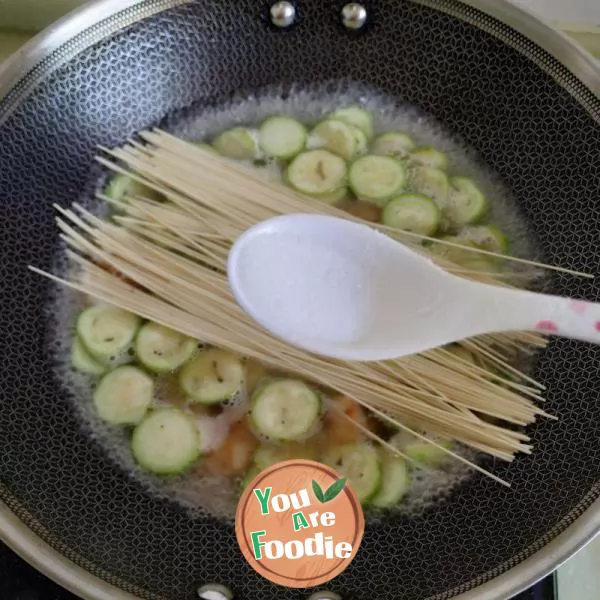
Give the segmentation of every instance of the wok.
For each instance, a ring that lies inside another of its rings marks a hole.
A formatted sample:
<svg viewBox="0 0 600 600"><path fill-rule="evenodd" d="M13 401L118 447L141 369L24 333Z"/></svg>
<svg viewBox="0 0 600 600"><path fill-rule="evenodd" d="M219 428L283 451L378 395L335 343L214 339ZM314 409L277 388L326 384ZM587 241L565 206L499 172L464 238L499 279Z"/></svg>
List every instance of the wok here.
<svg viewBox="0 0 600 600"><path fill-rule="evenodd" d="M312 593L273 586L253 572L239 553L231 524L209 515L192 517L174 502L153 496L120 468L75 417L71 400L56 375L45 310L51 288L26 268L30 264L52 270L58 246L52 202L68 206L89 186L96 145L115 146L140 129L159 124L169 129L190 107L217 105L276 84L281 90L343 80L365 84L426 111L467 143L513 192L547 262L592 273L600 263L600 71L588 55L528 14L500 0L368 0L366 26L349 30L340 19L343 2L299 1L294 25L282 30L271 23L268 4L255 1L105 0L87 5L42 33L0 70L0 326L0 532L2 539L39 569L86 599L194 599L199 584L226 584L240 598L297 600ZM344 573L325 587L347 600L369 598L384 600L504 599L531 585L592 538L600 527L600 348L565 340L554 340L536 361L532 374L548 387L546 408L560 421L543 420L530 430L536 451L509 464L489 464L495 474L512 482L510 490L474 474L444 501L413 519L397 516L369 523L358 557ZM600 283L555 273L550 284L551 292L600 301Z"/></svg>

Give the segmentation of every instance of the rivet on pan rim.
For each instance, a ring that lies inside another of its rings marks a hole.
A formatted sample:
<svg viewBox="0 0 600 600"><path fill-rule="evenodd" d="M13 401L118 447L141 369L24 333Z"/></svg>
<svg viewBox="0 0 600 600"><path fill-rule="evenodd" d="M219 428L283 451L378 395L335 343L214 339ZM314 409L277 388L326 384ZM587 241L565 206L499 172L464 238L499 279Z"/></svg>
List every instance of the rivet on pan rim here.
<svg viewBox="0 0 600 600"><path fill-rule="evenodd" d="M199 599L206 600L233 600L234 596L230 589L222 585L218 584L207 584L197 589L197 595Z"/></svg>
<svg viewBox="0 0 600 600"><path fill-rule="evenodd" d="M321 591L315 593L310 596L307 600L342 600L341 596L333 592L327 591Z"/></svg>
<svg viewBox="0 0 600 600"><path fill-rule="evenodd" d="M349 3L344 6L342 10L342 21L345 27L353 30L357 30L361 28L365 25L367 18L367 12L365 7L358 3Z"/></svg>
<svg viewBox="0 0 600 600"><path fill-rule="evenodd" d="M279 1L272 5L270 9L271 22L277 27L283 28L292 25L296 17L296 10L294 6L291 2L283 1Z"/></svg>

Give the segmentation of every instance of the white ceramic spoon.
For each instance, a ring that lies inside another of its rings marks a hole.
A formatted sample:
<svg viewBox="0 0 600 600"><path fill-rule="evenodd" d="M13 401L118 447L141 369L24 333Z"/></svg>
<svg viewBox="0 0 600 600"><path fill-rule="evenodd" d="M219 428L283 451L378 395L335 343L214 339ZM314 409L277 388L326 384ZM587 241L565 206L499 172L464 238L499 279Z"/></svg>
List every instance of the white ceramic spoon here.
<svg viewBox="0 0 600 600"><path fill-rule="evenodd" d="M277 217L261 223L242 234L231 250L228 262L228 275L233 294L242 308L272 334L311 352L347 360L383 360L412 354L484 333L521 330L535 330L600 344L600 305L564 298L473 282L450 274L425 257L367 225L328 216L296 214Z"/></svg>

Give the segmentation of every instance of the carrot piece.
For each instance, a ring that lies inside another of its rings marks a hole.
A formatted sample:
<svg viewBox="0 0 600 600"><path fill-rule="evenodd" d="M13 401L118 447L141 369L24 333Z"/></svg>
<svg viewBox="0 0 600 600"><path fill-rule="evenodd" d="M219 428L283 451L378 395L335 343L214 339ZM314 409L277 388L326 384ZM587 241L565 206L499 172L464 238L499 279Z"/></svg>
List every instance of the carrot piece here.
<svg viewBox="0 0 600 600"><path fill-rule="evenodd" d="M360 441L364 436L362 431L346 418L337 411L341 411L346 415L356 422L365 427L369 424L366 412L360 404L345 396L336 396L330 400L335 405L335 409L329 410L325 417L324 424L324 433L328 443L334 446L353 443Z"/></svg>

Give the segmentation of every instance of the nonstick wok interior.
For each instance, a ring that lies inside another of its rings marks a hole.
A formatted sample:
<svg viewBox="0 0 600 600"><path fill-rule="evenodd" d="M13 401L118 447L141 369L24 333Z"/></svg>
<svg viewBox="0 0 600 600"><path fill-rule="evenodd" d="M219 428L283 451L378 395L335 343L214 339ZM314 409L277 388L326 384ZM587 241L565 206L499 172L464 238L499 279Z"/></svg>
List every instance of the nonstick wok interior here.
<svg viewBox="0 0 600 600"><path fill-rule="evenodd" d="M495 20L452 0L419 3L381 0L368 5L372 23L360 34L349 34L339 23L340 5L308 0L300 5L298 25L288 31L275 30L265 19L268 7L250 0L228 3L209 0L168 9L101 40L50 72L63 59L56 53L0 102L0 298L0 349L4 363L0 373L0 497L26 524L65 556L119 588L145 598L192 599L196 585L210 580L229 585L240 597L301 599L308 593L275 587L254 573L239 553L231 525L210 517L192 519L176 505L150 496L106 457L100 445L83 431L54 370L55 358L47 344L49 287L26 268L30 263L51 270L58 246L52 202L67 206L81 195L88 183L96 145L118 145L140 129L161 123L168 128L191 106L217 105L272 85L309 87L319 82L349 80L370 86L430 113L475 150L513 192L548 262L592 273L600 261L600 208L595 200L600 190L600 101L565 68L524 37ZM326 587L348 598L415 600L450 598L474 588L520 563L563 531L600 496L600 405L595 394L600 385L600 350L584 344L556 339L538 359L533 376L548 386L546 409L560 418L559 422L544 420L531 430L536 452L509 465L491 465L495 473L513 484L509 490L476 474L448 499L416 519L397 517L369 524L359 555L348 570ZM551 291L599 301L600 284L566 275L554 275ZM117 19L139 16L168 2L147 1Z"/></svg>

